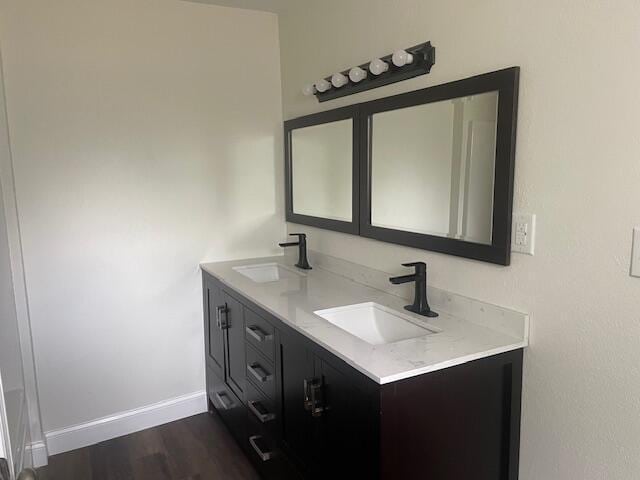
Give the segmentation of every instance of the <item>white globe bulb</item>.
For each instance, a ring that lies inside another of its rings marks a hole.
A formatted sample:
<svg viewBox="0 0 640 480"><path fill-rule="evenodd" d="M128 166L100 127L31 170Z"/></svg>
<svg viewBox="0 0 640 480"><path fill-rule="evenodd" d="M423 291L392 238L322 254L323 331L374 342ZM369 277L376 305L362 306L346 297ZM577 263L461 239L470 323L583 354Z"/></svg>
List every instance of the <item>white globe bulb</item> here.
<svg viewBox="0 0 640 480"><path fill-rule="evenodd" d="M409 64L413 62L413 56L404 50L398 50L393 53L392 57L392 61L395 66L400 67Z"/></svg>
<svg viewBox="0 0 640 480"><path fill-rule="evenodd" d="M348 83L348 79L347 78L344 74L340 73L335 73L332 77L331 82L334 87L339 88L347 84Z"/></svg>
<svg viewBox="0 0 640 480"><path fill-rule="evenodd" d="M316 91L315 86L312 84L308 84L304 86L302 90L303 95L308 96L309 96L313 95Z"/></svg>
<svg viewBox="0 0 640 480"><path fill-rule="evenodd" d="M366 70L363 69L359 67L353 67L349 72L349 77L352 82L357 83L361 81L366 78L367 74Z"/></svg>
<svg viewBox="0 0 640 480"><path fill-rule="evenodd" d="M379 75L387 71L389 67L388 63L385 62L378 58L372 60L369 65L369 69L373 75Z"/></svg>
<svg viewBox="0 0 640 480"><path fill-rule="evenodd" d="M326 80L325 79L321 79L315 83L315 87L317 91L322 93L325 92L331 88L331 84Z"/></svg>

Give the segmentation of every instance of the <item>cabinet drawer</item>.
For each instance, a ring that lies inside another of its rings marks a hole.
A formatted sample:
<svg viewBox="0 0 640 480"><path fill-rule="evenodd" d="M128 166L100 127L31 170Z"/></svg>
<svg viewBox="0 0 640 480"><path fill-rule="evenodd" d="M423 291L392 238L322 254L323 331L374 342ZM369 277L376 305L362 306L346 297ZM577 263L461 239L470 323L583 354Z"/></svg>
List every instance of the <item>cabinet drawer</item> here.
<svg viewBox="0 0 640 480"><path fill-rule="evenodd" d="M246 353L247 371L247 378L261 391L271 400L275 400L275 369L272 363L260 354L251 346L247 345Z"/></svg>
<svg viewBox="0 0 640 480"><path fill-rule="evenodd" d="M242 442L246 436L247 411L244 405L233 392L216 374L209 366L206 370L207 387L207 391L209 399L222 418L225 424L237 441Z"/></svg>
<svg viewBox="0 0 640 480"><path fill-rule="evenodd" d="M245 336L248 342L264 355L268 360L273 361L275 349L275 329L270 323L249 309L245 309Z"/></svg>

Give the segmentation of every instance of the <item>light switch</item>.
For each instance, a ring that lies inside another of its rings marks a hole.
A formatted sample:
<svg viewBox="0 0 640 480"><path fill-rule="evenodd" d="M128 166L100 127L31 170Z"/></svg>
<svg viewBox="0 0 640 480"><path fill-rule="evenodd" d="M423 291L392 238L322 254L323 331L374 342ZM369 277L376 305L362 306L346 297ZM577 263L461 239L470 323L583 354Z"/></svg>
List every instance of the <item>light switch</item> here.
<svg viewBox="0 0 640 480"><path fill-rule="evenodd" d="M631 264L631 276L640 277L640 227L635 227L633 233L632 259Z"/></svg>
<svg viewBox="0 0 640 480"><path fill-rule="evenodd" d="M535 226L536 216L533 214L513 214L512 241L512 251L530 255L534 255L535 237Z"/></svg>

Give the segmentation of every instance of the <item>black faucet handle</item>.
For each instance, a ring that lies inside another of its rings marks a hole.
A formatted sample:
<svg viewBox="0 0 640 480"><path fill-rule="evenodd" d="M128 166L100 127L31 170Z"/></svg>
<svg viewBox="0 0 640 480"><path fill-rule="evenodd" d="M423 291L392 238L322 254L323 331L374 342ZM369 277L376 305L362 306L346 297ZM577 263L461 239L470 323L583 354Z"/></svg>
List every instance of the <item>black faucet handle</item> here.
<svg viewBox="0 0 640 480"><path fill-rule="evenodd" d="M419 262L421 261L417 262L403 263L402 266L409 267L415 267L416 272L426 271L426 263L424 262Z"/></svg>
<svg viewBox="0 0 640 480"><path fill-rule="evenodd" d="M306 244L306 234L302 233L291 233L290 236L298 236L298 242L287 242L279 243L279 246L283 247L300 245L301 244Z"/></svg>

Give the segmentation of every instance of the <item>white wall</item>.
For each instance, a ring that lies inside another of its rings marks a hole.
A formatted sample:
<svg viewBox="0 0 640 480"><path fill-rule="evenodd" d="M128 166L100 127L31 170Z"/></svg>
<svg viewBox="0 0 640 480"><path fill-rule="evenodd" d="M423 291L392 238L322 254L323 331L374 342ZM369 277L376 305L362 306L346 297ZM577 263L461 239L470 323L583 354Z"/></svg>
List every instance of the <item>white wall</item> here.
<svg viewBox="0 0 640 480"><path fill-rule="evenodd" d="M515 211L538 214L536 257L514 255L512 266L507 268L371 241L347 235L292 225L288 228L308 232L310 248L392 272L400 272L401 261L426 260L430 267L430 282L438 287L531 313L531 345L525 355L521 473L522 480L630 480L640 473L640 279L629 278L632 227L640 224L640 139L638 133L640 98L640 3L635 0L603 1L426 0L327 0L313 10L292 0L291 9L280 17L284 111L287 118L458 79L514 65L522 66L516 169ZM437 48L437 62L430 75L320 105L313 98L303 97L299 90L306 83L364 61L430 39Z"/></svg>
<svg viewBox="0 0 640 480"><path fill-rule="evenodd" d="M230 9L174 0L0 0L0 37L3 47L8 110L21 226L44 428L53 430L204 389L202 310L198 262L254 256L278 251L276 244L284 234L283 220L281 130L282 126L277 17L273 14Z"/></svg>

